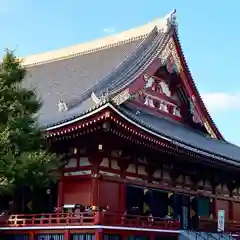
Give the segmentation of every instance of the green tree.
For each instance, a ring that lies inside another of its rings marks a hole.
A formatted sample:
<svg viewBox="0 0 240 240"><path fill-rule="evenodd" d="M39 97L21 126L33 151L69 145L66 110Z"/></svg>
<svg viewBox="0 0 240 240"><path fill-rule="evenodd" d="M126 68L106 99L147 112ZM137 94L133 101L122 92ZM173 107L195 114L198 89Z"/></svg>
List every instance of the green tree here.
<svg viewBox="0 0 240 240"><path fill-rule="evenodd" d="M27 187L31 188L36 187L47 187L58 178L58 171L60 164L60 158L55 154L50 152L46 147L42 130L38 124L38 112L41 107L41 102L38 98L35 91L23 87L23 81L27 72L26 68L22 65L20 60L16 57L12 51L6 50L2 62L0 62L0 194L8 193L13 194L16 190Z"/></svg>

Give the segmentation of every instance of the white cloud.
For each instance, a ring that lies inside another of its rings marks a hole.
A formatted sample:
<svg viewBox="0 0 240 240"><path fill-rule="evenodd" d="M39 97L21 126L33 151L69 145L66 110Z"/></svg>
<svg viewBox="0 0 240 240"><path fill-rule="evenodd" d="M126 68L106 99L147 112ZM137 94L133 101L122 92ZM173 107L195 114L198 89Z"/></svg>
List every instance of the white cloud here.
<svg viewBox="0 0 240 240"><path fill-rule="evenodd" d="M205 103L210 112L224 112L230 110L240 110L240 93L233 94L229 93L219 92L215 92L211 93L206 93L202 96Z"/></svg>
<svg viewBox="0 0 240 240"><path fill-rule="evenodd" d="M103 31L106 33L114 33L115 32L115 28L113 27L106 27L108 28L104 28Z"/></svg>

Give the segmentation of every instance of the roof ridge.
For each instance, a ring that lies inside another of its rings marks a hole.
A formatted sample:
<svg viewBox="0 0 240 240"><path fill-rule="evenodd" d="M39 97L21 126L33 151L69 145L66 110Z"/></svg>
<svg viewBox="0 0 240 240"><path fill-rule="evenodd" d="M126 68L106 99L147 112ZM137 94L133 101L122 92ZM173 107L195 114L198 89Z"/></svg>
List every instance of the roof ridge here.
<svg viewBox="0 0 240 240"><path fill-rule="evenodd" d="M83 43L67 47L61 49L33 55L27 56L23 58L22 57L23 65L30 67L36 65L44 64L50 62L57 61L81 55L85 55L91 53L115 47L119 45L142 39L146 37L152 30L156 25L159 30L165 28L167 23L166 17L162 18L158 18L148 23L113 35L88 42Z"/></svg>
<svg viewBox="0 0 240 240"><path fill-rule="evenodd" d="M113 74L116 74L116 72L119 68L123 66L123 64L127 63L132 56L136 56L139 55L138 53L143 47L146 42L147 41L151 40L153 41L157 36L157 31L156 27L147 35L149 36L145 37L137 47L133 54L129 55L115 68L105 76L100 79L97 80L97 81L91 88L87 89L86 90L80 98L72 100L66 104L72 107L81 103L82 100L83 102L85 98L89 98L91 94L97 90L98 91L100 90L95 88L104 81L108 80ZM105 89L106 88L102 89L103 93L107 90ZM123 68L125 72L127 68ZM156 33L156 37L155 35Z"/></svg>

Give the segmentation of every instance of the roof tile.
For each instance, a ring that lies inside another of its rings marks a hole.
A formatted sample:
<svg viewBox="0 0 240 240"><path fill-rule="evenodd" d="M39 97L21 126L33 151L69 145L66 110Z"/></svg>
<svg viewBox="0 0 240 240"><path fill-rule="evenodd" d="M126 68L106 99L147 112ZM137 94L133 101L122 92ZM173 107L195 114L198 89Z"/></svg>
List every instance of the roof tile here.
<svg viewBox="0 0 240 240"><path fill-rule="evenodd" d="M51 62L46 64L34 66L28 68L28 74L25 81L25 86L35 88L39 96L43 101L43 106L40 112L40 124L43 125L50 124L55 121L64 119L64 116L70 114L68 111L64 114L58 111L57 105L59 100L66 101L70 101L82 95L84 91L85 91L96 83L96 81L100 79L106 75L122 62L127 56L132 54L132 53L141 41L140 39L135 41L92 53L58 61Z"/></svg>

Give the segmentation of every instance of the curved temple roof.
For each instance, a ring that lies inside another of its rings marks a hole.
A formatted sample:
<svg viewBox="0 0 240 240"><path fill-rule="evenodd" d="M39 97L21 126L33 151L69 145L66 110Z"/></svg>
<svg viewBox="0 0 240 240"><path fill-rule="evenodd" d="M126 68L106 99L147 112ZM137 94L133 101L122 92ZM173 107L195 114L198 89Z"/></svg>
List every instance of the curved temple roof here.
<svg viewBox="0 0 240 240"><path fill-rule="evenodd" d="M29 73L25 81L25 86L35 88L43 101L43 106L40 112L40 124L46 126L58 123L81 113L81 111L86 110L95 103L88 99L93 91L98 95L103 94L107 87L114 88L123 83L126 78L138 71L131 65L135 63L141 68L140 61L146 62L153 53L159 44L156 39L160 34L163 38L163 32L167 25L166 17L162 19L158 19L152 22L134 29L88 43L81 44L63 49L27 57L23 59L23 63L27 68ZM59 100L65 102L69 110L64 112L59 112L58 107ZM154 44L155 49L151 48Z"/></svg>
<svg viewBox="0 0 240 240"><path fill-rule="evenodd" d="M197 153L201 153L201 150L206 156L213 157L214 154L217 159L234 165L240 166L240 147L225 141L221 140L214 139L210 137L187 126L177 123L165 118L160 118L149 112L139 110L135 107L130 104L124 104L119 107L119 111L120 111L126 116L142 126L162 136L169 138L170 141L175 142L179 146L195 152ZM137 111L140 114L136 114Z"/></svg>
<svg viewBox="0 0 240 240"><path fill-rule="evenodd" d="M156 27L159 29L164 29L166 26L166 18L160 18L141 26L110 36L96 40L86 43L84 43L54 51L32 55L23 58L23 64L30 67L36 65L44 64L50 62L63 60L69 58L75 57L81 55L85 55L91 53L97 52L97 51L109 49L117 46L138 40L142 40Z"/></svg>
<svg viewBox="0 0 240 240"><path fill-rule="evenodd" d="M152 62L158 56L164 53L164 47L169 41L176 29L176 25L173 12L166 17L159 19L147 24L109 37L51 52L30 56L23 59L23 63L27 68L29 73L24 83L26 87L35 87L43 102L43 106L40 112L40 124L50 130L52 125L55 128L60 127L62 122L67 122L96 108L96 102L103 104L124 88L135 80ZM187 129L183 126L158 117L149 117L149 114L142 112L141 117L145 124L156 132L172 138L177 142L182 143L197 149L201 149L206 152L211 152L220 158L231 158L239 162L240 148L224 141L212 140L191 129ZM121 112L130 118L139 121L141 120L134 117L135 112L129 110L124 103L120 108ZM63 103L65 108L59 111L59 102ZM171 132L174 128L174 134Z"/></svg>

